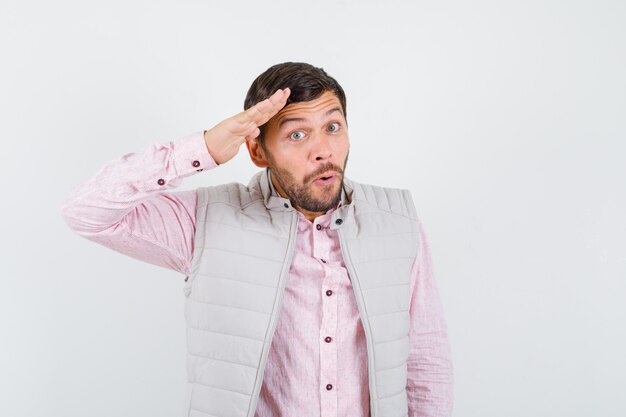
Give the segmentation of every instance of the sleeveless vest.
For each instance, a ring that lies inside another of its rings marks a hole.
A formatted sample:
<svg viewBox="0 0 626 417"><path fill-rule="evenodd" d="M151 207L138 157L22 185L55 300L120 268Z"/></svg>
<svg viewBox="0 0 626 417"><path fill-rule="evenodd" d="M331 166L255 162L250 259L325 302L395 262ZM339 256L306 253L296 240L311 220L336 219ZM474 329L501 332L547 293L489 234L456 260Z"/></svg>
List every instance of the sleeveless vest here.
<svg viewBox="0 0 626 417"><path fill-rule="evenodd" d="M253 177L248 186L234 183L198 189L195 244L191 270L184 287L187 330L187 368L188 378L184 417L254 417L266 362L279 315L286 278L292 261L298 222L298 215L287 199L272 195L267 168ZM344 190L350 201L334 211L330 228L337 229L342 253L353 287L367 343L371 417L403 417L408 415L406 386L409 345L409 296L411 269L416 256L418 237L418 220L409 191L364 185L344 179Z"/></svg>

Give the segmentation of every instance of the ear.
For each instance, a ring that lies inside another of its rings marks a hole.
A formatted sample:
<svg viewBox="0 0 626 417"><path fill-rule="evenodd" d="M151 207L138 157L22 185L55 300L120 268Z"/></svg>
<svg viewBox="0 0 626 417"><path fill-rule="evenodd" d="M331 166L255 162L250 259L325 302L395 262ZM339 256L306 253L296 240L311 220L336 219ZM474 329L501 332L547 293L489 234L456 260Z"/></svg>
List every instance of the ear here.
<svg viewBox="0 0 626 417"><path fill-rule="evenodd" d="M264 150L257 138L253 138L255 139L250 139L246 141L246 146L250 155L251 160L257 167L264 168L269 166Z"/></svg>

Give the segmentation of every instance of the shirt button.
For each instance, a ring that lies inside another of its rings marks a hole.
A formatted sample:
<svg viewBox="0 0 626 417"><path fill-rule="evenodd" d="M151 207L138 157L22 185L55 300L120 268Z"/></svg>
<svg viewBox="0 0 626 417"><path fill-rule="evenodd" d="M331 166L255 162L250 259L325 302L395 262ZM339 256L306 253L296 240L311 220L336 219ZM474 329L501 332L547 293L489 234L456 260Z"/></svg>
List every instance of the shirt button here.
<svg viewBox="0 0 626 417"><path fill-rule="evenodd" d="M327 296L331 296L333 293L333 291L331 290L327 290L326 293Z"/></svg>
<svg viewBox="0 0 626 417"><path fill-rule="evenodd" d="M160 179L157 181L160 186L161 184L161 186L165 184L165 181L162 179Z"/></svg>
<svg viewBox="0 0 626 417"><path fill-rule="evenodd" d="M326 339L324 339L326 343L330 343L332 340L332 338L328 336L326 337L324 338Z"/></svg>
<svg viewBox="0 0 626 417"><path fill-rule="evenodd" d="M196 160L192 162L193 167L198 167L200 166L200 162Z"/></svg>
<svg viewBox="0 0 626 417"><path fill-rule="evenodd" d="M327 384L326 387L327 390L332 390L333 387L332 384Z"/></svg>
<svg viewBox="0 0 626 417"><path fill-rule="evenodd" d="M344 222L343 221L342 219L336 219L335 224L340 225Z"/></svg>
<svg viewBox="0 0 626 417"><path fill-rule="evenodd" d="M289 208L289 204L288 203L284 203L284 207L287 208Z"/></svg>
<svg viewBox="0 0 626 417"><path fill-rule="evenodd" d="M316 227L317 230L321 230L322 228L323 227L319 224L317 224Z"/></svg>

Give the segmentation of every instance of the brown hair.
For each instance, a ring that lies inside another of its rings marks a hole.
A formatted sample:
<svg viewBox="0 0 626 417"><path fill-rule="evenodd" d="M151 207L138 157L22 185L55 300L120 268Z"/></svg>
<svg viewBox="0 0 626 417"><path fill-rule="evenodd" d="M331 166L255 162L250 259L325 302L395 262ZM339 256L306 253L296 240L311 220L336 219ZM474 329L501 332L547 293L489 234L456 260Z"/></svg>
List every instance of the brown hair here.
<svg viewBox="0 0 626 417"><path fill-rule="evenodd" d="M291 92L285 106L294 103L310 101L320 97L325 91L331 91L340 101L344 117L347 118L346 107L346 99L344 91L337 81L322 69L306 63L294 62L285 62L271 67L261 74L254 80L247 93L244 103L244 111L257 103L268 98L279 89L290 88ZM261 125L258 140L263 144L265 125Z"/></svg>

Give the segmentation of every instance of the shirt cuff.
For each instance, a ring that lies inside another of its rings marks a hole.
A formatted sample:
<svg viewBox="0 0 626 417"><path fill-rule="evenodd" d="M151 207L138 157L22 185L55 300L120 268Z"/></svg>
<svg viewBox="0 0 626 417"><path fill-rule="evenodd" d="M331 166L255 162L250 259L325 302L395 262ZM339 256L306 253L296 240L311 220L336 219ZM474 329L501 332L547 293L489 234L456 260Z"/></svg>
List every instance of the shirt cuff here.
<svg viewBox="0 0 626 417"><path fill-rule="evenodd" d="M174 164L179 178L183 178L204 170L208 170L214 168L218 165L214 160L208 151L204 138L204 131L200 131L184 137L173 142L172 146L174 157Z"/></svg>

